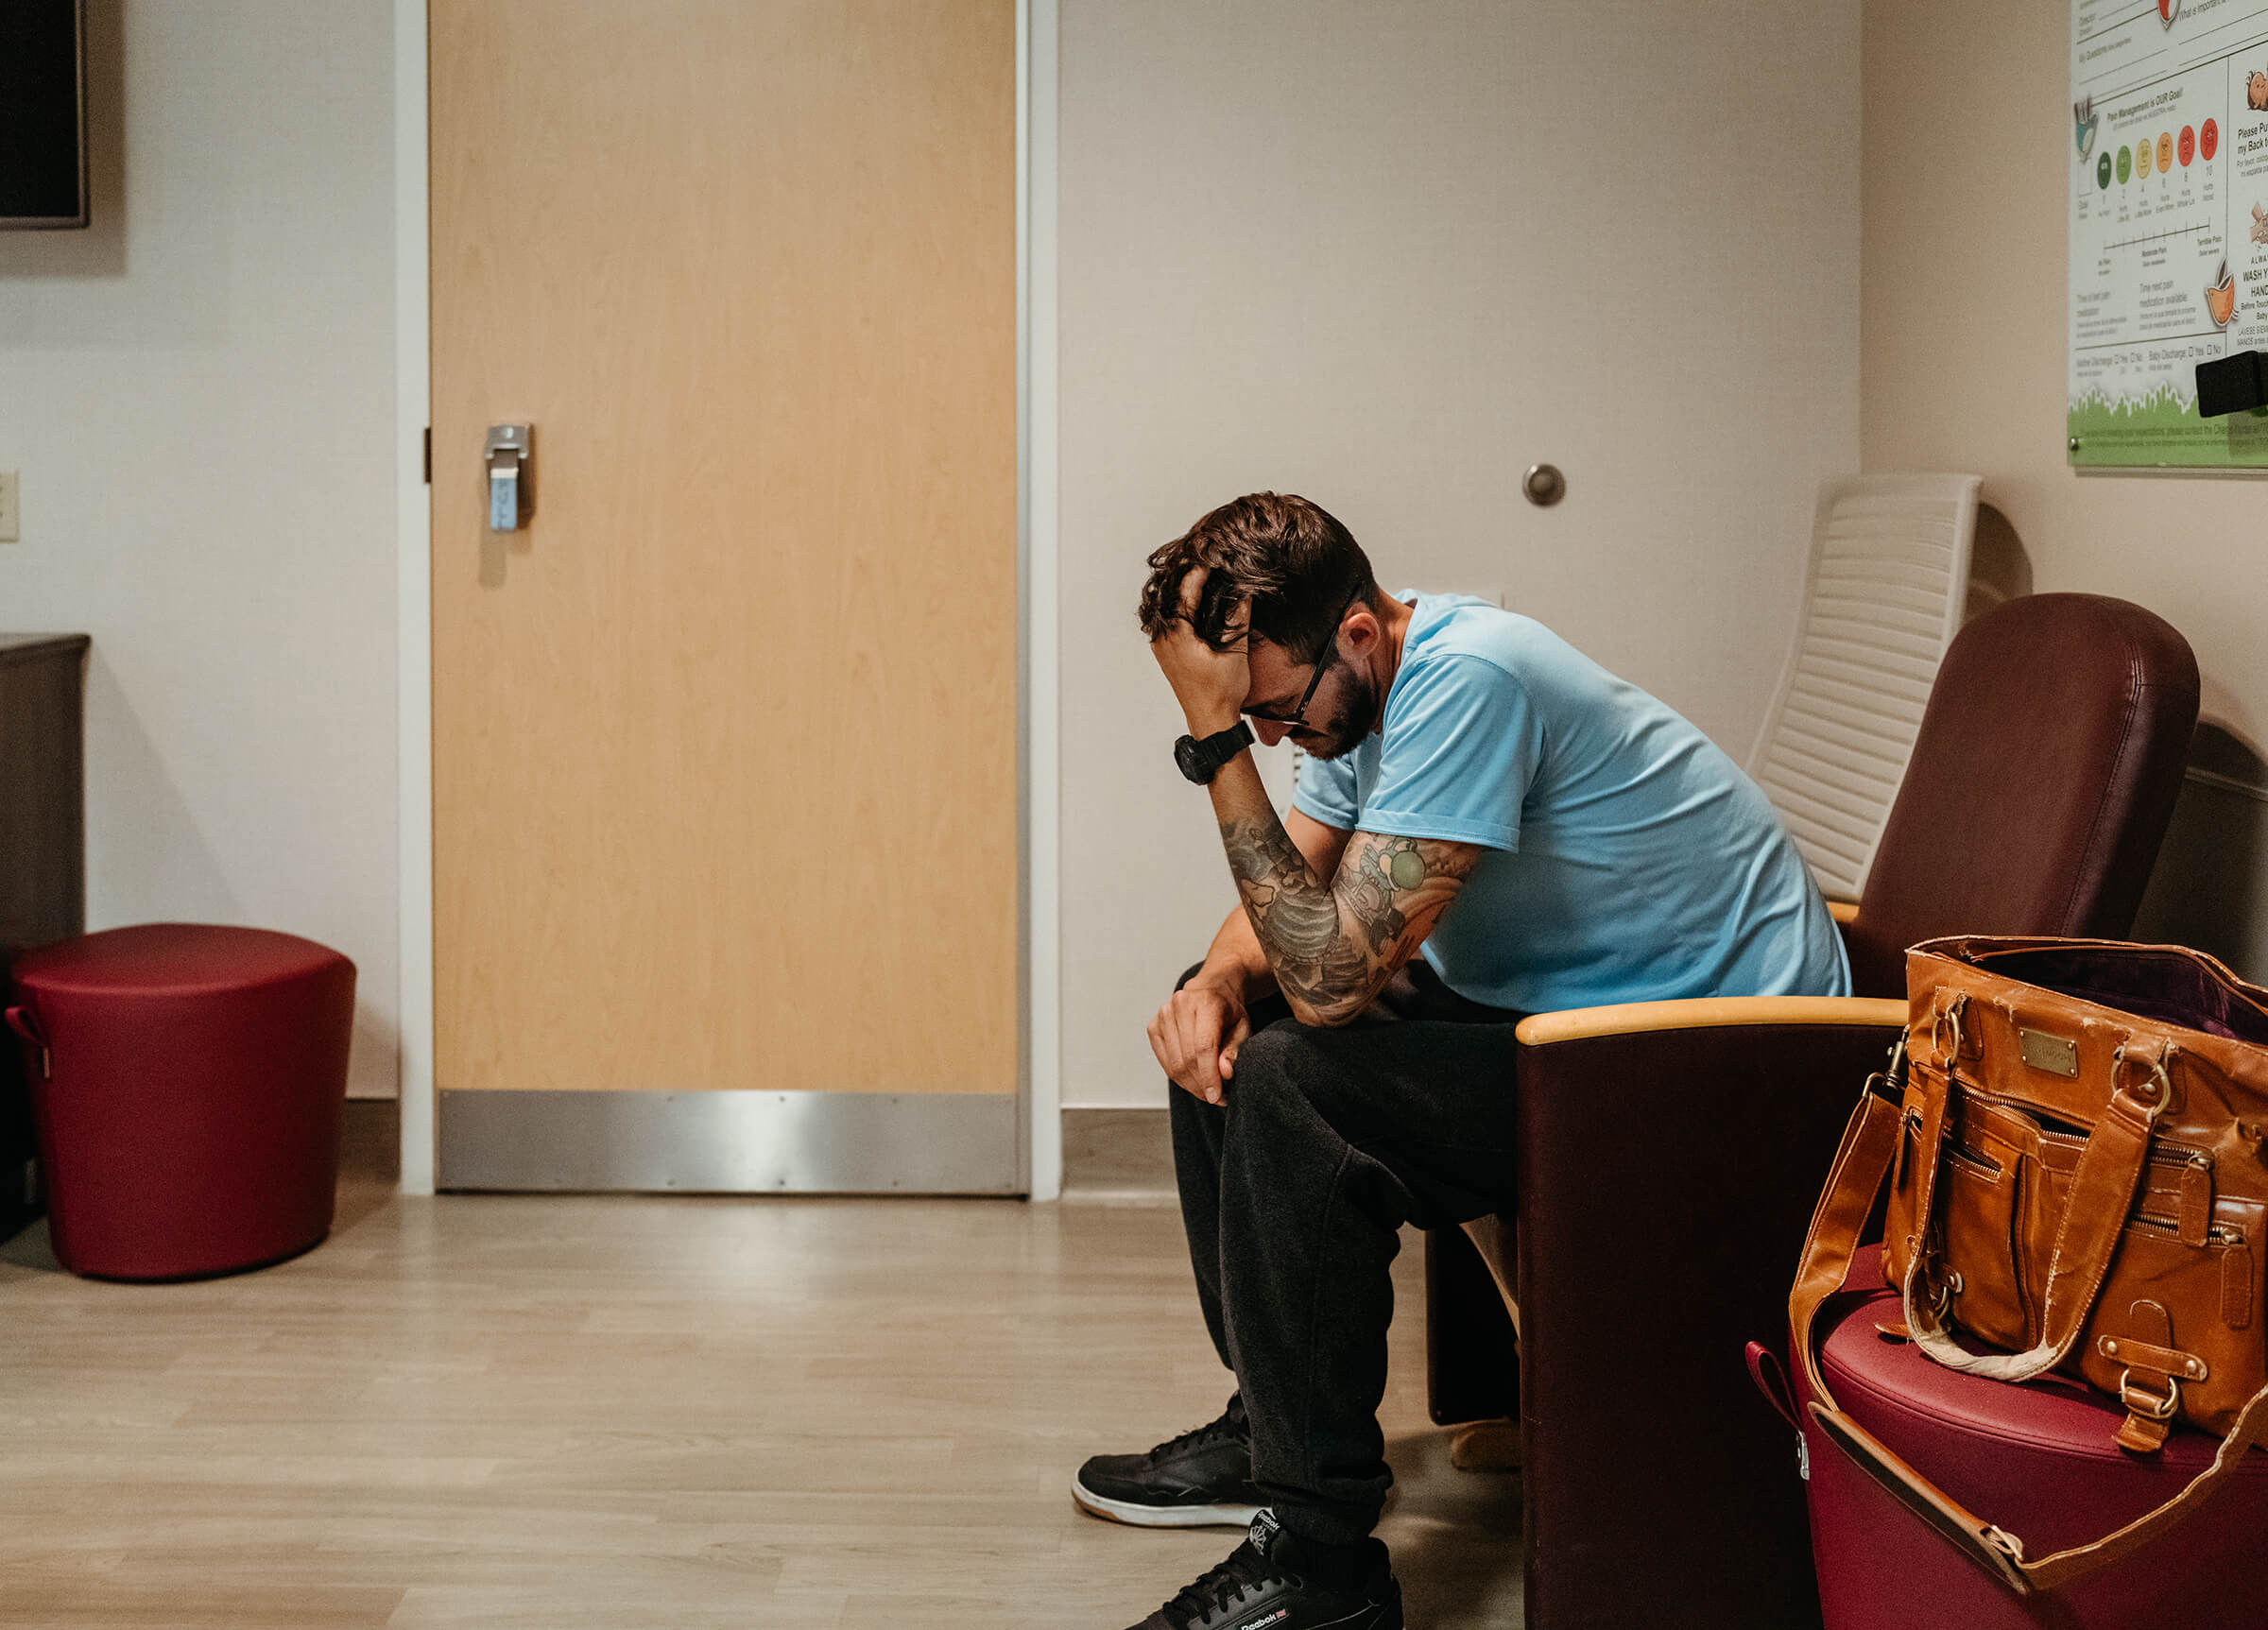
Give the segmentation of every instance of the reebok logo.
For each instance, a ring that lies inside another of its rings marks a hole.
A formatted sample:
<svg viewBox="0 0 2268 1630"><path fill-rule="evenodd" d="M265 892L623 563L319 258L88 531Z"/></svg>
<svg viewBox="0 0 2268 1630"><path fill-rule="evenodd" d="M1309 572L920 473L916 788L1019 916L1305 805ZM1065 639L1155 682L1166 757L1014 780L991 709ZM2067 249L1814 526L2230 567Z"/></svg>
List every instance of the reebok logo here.
<svg viewBox="0 0 2268 1630"><path fill-rule="evenodd" d="M1263 1630L1264 1626L1276 1624L1289 1616L1290 1611L1289 1607L1280 1607L1275 1610L1237 1627L1237 1630Z"/></svg>

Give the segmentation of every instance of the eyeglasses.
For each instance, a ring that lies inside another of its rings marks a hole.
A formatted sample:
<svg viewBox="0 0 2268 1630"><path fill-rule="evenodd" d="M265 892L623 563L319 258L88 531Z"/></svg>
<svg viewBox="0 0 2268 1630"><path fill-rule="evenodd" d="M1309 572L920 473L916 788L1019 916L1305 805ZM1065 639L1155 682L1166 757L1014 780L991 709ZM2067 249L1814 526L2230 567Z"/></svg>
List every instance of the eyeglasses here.
<svg viewBox="0 0 2268 1630"><path fill-rule="evenodd" d="M1358 588L1341 607L1312 660L1313 669L1310 679L1294 709L1288 715L1277 719L1263 713L1252 715L1297 728L1307 729L1305 713L1332 662L1337 632L1347 614L1362 597L1362 590Z"/></svg>

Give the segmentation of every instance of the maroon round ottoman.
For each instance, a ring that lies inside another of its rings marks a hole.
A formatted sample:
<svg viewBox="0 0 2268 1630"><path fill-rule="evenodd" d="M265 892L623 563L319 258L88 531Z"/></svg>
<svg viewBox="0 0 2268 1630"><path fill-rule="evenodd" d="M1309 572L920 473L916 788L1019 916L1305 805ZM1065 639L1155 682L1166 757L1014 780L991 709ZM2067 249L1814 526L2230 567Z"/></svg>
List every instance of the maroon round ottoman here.
<svg viewBox="0 0 2268 1630"><path fill-rule="evenodd" d="M2253 1451L2217 1496L2156 1543L2052 1593L2019 1598L1889 1494L1835 1445L1806 1409L1801 1412L1813 1546L1827 1630L1912 1630L1924 1625L1971 1630L2255 1630L2268 1623L2268 1576L2259 1564L2268 1540L2268 1454ZM1843 1295L1822 1312L1821 1365L1838 1402L1854 1421L1977 1516L2020 1537L2032 1558L2103 1537L2169 1499L2210 1463L2222 1440L2183 1426L2156 1455L2133 1456L2113 1445L2124 1409L2071 1378L2052 1377L2019 1386L1954 1372L1877 1331L1877 1321L1899 1322L1899 1297L1887 1288ZM1876 1251L1862 1251L1847 1284L1881 1286Z"/></svg>
<svg viewBox="0 0 2268 1630"><path fill-rule="evenodd" d="M333 1218L353 1001L354 967L345 956L304 938L258 929L156 923L99 933L22 955L11 969L18 993L6 1017L24 1042L55 1251L63 1266L87 1277L147 1280L209 1276L269 1263L306 1249L325 1237Z"/></svg>

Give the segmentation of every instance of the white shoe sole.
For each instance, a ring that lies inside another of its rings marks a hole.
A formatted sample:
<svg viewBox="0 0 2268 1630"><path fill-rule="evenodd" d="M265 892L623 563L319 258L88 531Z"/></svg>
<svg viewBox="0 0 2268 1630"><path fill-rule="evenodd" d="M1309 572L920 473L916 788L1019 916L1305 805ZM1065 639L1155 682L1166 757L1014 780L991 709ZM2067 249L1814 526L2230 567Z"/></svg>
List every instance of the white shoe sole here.
<svg viewBox="0 0 2268 1630"><path fill-rule="evenodd" d="M1074 1476L1071 1489L1075 1505L1091 1516L1126 1524L1151 1528L1248 1527L1262 1507L1249 1504L1220 1504L1163 1507L1113 1500L1092 1493Z"/></svg>

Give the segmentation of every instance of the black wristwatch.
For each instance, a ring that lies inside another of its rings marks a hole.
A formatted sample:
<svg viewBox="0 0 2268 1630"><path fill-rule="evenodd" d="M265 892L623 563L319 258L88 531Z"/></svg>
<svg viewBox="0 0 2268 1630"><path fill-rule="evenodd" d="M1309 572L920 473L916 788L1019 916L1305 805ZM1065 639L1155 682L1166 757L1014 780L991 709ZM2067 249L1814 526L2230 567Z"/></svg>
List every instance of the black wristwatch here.
<svg viewBox="0 0 2268 1630"><path fill-rule="evenodd" d="M1178 738L1174 748L1176 763L1186 779L1196 784L1209 784L1222 767L1253 742L1253 734L1246 721L1239 719L1231 728L1202 739L1186 734Z"/></svg>

